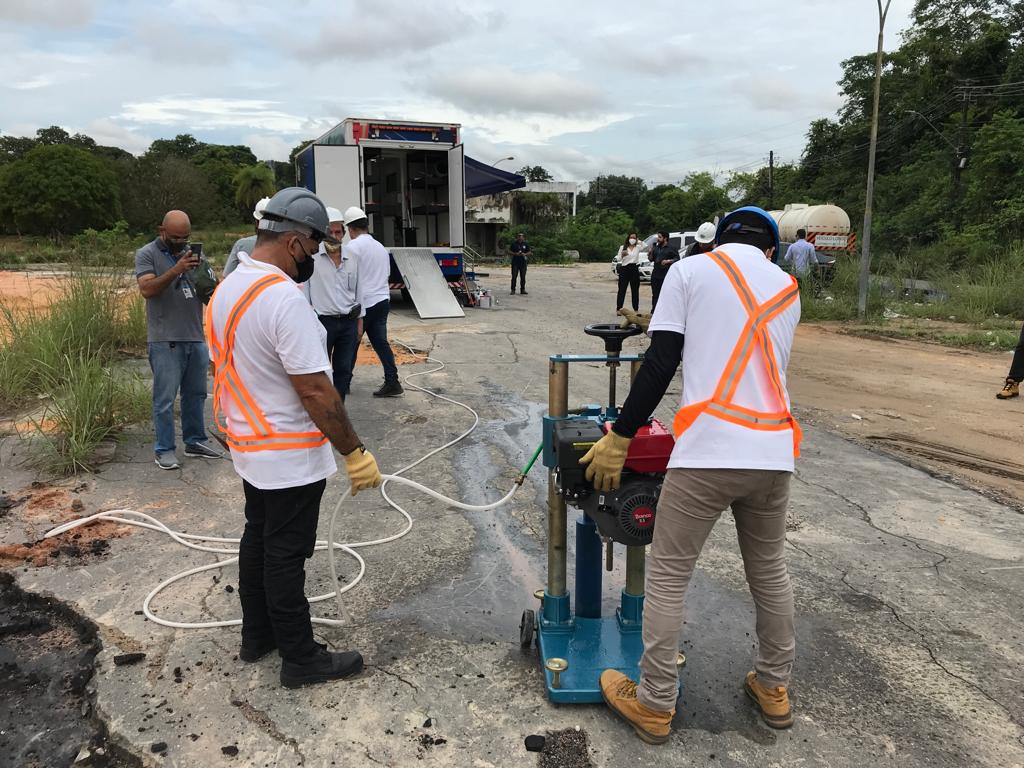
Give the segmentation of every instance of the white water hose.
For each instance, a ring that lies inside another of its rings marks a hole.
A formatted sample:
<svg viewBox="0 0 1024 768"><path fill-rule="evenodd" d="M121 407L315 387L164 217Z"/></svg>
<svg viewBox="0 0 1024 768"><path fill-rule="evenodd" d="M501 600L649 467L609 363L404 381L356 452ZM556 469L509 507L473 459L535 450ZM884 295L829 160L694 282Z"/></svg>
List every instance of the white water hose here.
<svg viewBox="0 0 1024 768"><path fill-rule="evenodd" d="M518 490L537 457L539 447L507 494L498 501L482 505L467 504L446 496L401 475L442 451L457 444L471 434L479 424L479 415L469 405L411 383L409 379L439 372L446 367L444 362L427 356L424 361L438 364L435 368L410 375L403 380L411 388L464 409L474 416L473 424L463 433L392 474L384 474L380 490L385 501L405 518L406 524L400 532L382 538L358 542L340 543L334 540L336 522L343 505L350 495L350 490L346 490L339 499L330 517L327 540L316 540L315 551L328 550L328 563L334 591L307 599L312 604L336 598L339 618L311 617L314 623L341 627L350 622L342 595L356 586L366 572L366 564L356 549L389 543L405 536L413 528L413 519L409 513L387 495L387 485L392 482L409 486L449 506L471 512L490 511L507 503ZM43 538L50 538L98 520L139 527L163 533L178 543L192 550L230 556L226 559L185 570L163 581L148 593L142 604L144 615L155 624L178 629L202 629L242 625L242 619L195 622L181 622L161 618L153 612L151 605L156 596L174 583L205 571L221 568L238 562L238 546L241 539L190 534L173 530L153 516L132 509L117 509L101 512L64 523L45 533ZM334 550L341 550L356 560L360 571L353 580L339 589ZM415 355L415 350L396 341Z"/></svg>

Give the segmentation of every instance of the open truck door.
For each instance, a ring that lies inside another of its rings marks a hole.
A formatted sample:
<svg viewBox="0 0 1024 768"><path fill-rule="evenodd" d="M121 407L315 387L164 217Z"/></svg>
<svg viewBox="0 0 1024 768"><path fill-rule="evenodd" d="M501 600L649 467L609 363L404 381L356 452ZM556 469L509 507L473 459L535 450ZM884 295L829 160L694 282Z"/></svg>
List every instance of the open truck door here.
<svg viewBox="0 0 1024 768"><path fill-rule="evenodd" d="M464 147L461 143L448 150L448 186L449 242L452 247L463 247L465 243L465 184Z"/></svg>
<svg viewBox="0 0 1024 768"><path fill-rule="evenodd" d="M357 145L313 145L315 174L313 190L325 204L343 211L352 206L364 207L362 172L361 148Z"/></svg>

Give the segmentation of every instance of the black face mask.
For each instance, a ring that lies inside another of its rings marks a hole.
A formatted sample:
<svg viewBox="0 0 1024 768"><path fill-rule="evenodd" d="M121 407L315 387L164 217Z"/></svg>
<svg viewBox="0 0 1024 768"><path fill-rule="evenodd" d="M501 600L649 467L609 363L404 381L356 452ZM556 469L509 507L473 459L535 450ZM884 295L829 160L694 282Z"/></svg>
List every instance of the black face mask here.
<svg viewBox="0 0 1024 768"><path fill-rule="evenodd" d="M293 278L296 283L303 283L309 280L314 272L315 266L313 259L313 254L307 253L300 241L300 249L305 257L304 261L300 261L292 257L297 269L297 275Z"/></svg>

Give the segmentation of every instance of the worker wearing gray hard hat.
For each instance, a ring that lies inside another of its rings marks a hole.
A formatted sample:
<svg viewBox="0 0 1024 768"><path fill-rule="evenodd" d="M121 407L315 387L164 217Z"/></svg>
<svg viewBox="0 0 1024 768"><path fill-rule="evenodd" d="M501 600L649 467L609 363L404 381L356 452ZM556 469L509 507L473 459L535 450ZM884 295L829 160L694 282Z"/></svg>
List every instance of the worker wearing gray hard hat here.
<svg viewBox="0 0 1024 768"><path fill-rule="evenodd" d="M304 587L304 561L313 555L320 504L327 480L337 469L331 445L343 455L352 493L381 485L381 477L375 459L363 446L327 373L331 371L325 345L326 332L297 284L305 282L313 272L315 252L322 241L330 240L328 216L321 200L306 189L290 188L279 191L266 204L252 253L239 252L239 267L218 288L207 310L206 335L215 367L214 386L215 413L236 471L243 480L246 522L239 549L239 595L243 612L240 660L250 663L277 649L282 661L279 679L287 688L348 677L362 670L362 656L356 652L329 652L314 639Z"/></svg>

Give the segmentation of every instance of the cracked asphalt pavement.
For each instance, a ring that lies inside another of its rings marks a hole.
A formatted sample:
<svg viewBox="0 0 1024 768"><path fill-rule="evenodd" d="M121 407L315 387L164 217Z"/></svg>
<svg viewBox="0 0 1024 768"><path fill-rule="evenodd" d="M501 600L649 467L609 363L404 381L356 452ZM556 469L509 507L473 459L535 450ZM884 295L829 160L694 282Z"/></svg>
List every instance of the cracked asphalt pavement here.
<svg viewBox="0 0 1024 768"><path fill-rule="evenodd" d="M291 691L279 687L277 659L247 665L237 661L238 629L172 630L153 625L139 611L145 594L163 579L215 556L183 550L155 532L134 530L89 559L8 566L22 589L54 595L96 624L103 646L95 661L95 708L114 740L151 766L536 766L539 757L524 750L524 736L582 729L580 765L703 766L1024 766L1024 565L1024 517L1007 507L847 441L820 427L807 413L804 446L793 488L788 537L797 608L798 654L792 690L797 722L790 731L774 732L760 724L741 689L755 644L752 609L730 515L724 514L708 542L690 590L681 645L688 657L672 739L661 747L647 746L602 706L553 706L545 699L536 653L518 649L518 622L545 577L546 480L539 466L507 508L479 515L452 510L403 486L388 491L416 520L411 534L388 545L363 549L368 573L346 601L355 623L346 629L316 627L322 641L363 652L368 668L355 680ZM494 310L469 310L465 319L420 321L411 307L395 307L390 336L446 362L446 370L415 381L478 409L482 423L469 439L411 471L409 477L476 504L501 498L538 442L547 393L547 355L554 353L601 353L600 342L581 333L584 324L614 319L614 284L606 264L571 268L529 267L529 296L501 296ZM99 474L66 482L87 513L124 507L147 511L178 530L234 537L242 530L242 489L228 462L186 459L180 471L162 472L152 464L148 429L131 434ZM410 390L400 399L374 399L380 369L359 367L348 406L357 429L386 472L405 465L469 427L465 411ZM237 569L198 575L165 591L153 605L158 614L183 621L238 616ZM377 495L367 493L342 510L339 529L345 541L375 538L400 530L404 520ZM0 519L0 544L33 542L66 508L30 514L23 503ZM603 366L578 365L570 373L570 405L603 401L608 383ZM16 463L18 446L8 439L1 447L0 486L14 498L35 479ZM309 594L328 591L326 560L319 553L307 567ZM605 575L605 604L611 611L624 580L621 552L614 573ZM330 480L321 518L321 538L344 484L340 476ZM675 383L657 414L668 422L679 394ZM139 664L114 666L115 654L146 652ZM357 573L353 561L338 557L343 580ZM493 268L489 284L504 285L502 270ZM626 352L643 349L643 340L629 339ZM314 607L330 616L330 602ZM402 374L427 369L413 363Z"/></svg>

